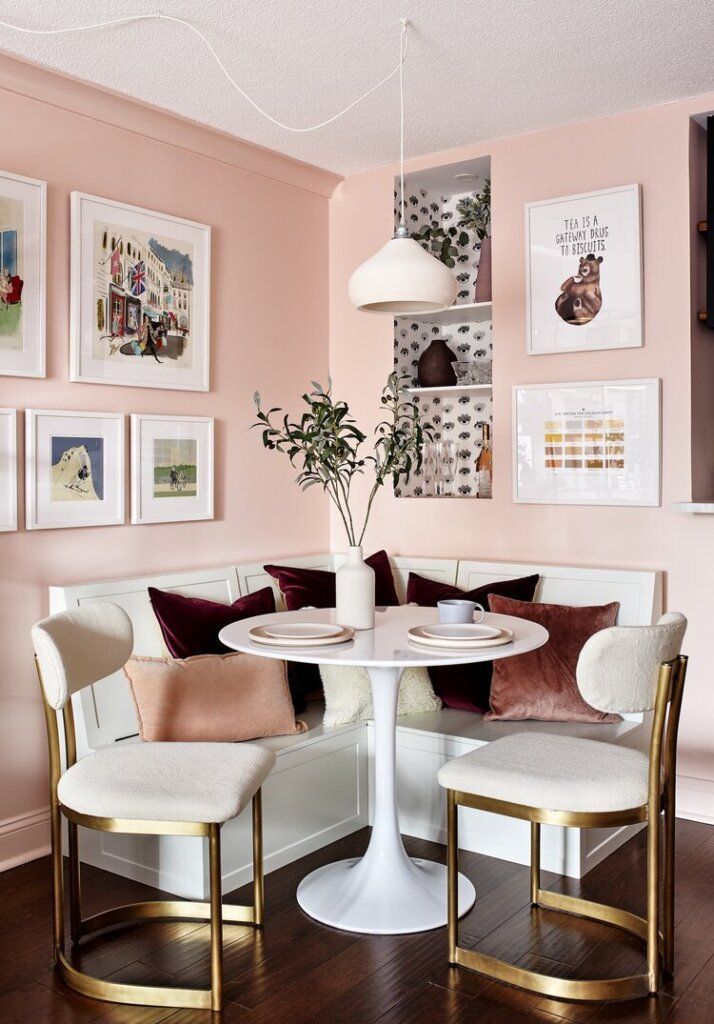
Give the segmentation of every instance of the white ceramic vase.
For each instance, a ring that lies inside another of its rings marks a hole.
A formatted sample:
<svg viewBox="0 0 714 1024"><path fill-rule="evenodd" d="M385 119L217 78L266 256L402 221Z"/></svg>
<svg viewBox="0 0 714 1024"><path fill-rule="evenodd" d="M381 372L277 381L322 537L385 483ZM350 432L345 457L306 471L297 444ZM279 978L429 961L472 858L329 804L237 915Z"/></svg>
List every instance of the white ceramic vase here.
<svg viewBox="0 0 714 1024"><path fill-rule="evenodd" d="M374 629L375 597L375 574L372 568L365 563L361 546L351 546L348 551L345 563L336 572L336 619L338 624L358 630Z"/></svg>

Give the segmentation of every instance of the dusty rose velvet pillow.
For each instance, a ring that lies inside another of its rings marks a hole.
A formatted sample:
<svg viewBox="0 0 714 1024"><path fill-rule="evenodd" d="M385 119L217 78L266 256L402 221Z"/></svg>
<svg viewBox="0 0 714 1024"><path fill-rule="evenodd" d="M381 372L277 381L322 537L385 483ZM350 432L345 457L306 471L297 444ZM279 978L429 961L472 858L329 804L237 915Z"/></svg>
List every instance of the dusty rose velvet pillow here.
<svg viewBox="0 0 714 1024"><path fill-rule="evenodd" d="M488 720L518 720L533 719L546 721L603 723L620 722L620 716L601 712L591 707L579 693L575 675L578 658L584 644L596 632L615 625L620 603L616 602L601 606L576 607L527 602L491 595L489 601L492 612L520 617L542 625L549 631L550 639L543 647L526 654L494 661L490 698L491 711L483 717Z"/></svg>
<svg viewBox="0 0 714 1024"><path fill-rule="evenodd" d="M327 570L296 568L297 567L269 564L264 566L265 571L277 580L288 610L298 610L305 607L326 608L334 607L336 598L335 583L335 573ZM364 560L375 571L375 605L380 606L395 606L399 604L390 563L386 552L382 549Z"/></svg>
<svg viewBox="0 0 714 1024"><path fill-rule="evenodd" d="M428 671L434 689L446 707L477 712L488 711L493 662L487 661L471 665L455 666L431 666ZM523 601L532 601L539 579L538 575L495 582L469 591L464 591L453 585L433 581L414 573L409 573L407 587L407 601L422 606L435 606L439 600L458 599L472 600L480 604L487 610L494 611L490 604L490 594L500 594Z"/></svg>
<svg viewBox="0 0 714 1024"><path fill-rule="evenodd" d="M234 652L226 655L203 655L182 659L132 657L123 668L129 682L137 713L140 737L147 741L241 741L305 731L307 725L295 719L284 662Z"/></svg>

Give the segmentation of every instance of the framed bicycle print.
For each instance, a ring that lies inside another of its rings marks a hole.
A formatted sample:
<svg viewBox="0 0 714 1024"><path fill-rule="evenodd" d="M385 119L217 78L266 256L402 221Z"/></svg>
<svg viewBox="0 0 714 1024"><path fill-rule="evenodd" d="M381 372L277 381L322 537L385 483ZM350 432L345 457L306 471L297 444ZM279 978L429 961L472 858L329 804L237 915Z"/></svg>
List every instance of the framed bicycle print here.
<svg viewBox="0 0 714 1024"><path fill-rule="evenodd" d="M209 417L201 417L134 414L131 418L131 522L135 524L161 523L191 520L206 520L214 518L214 420Z"/></svg>
<svg viewBox="0 0 714 1024"><path fill-rule="evenodd" d="M71 201L71 280L70 381L159 388L205 391L209 389L210 263L210 226L74 191Z"/></svg>
<svg viewBox="0 0 714 1024"><path fill-rule="evenodd" d="M660 506L660 425L661 381L657 379L526 385L513 387L513 451L514 502L521 503L634 506Z"/></svg>
<svg viewBox="0 0 714 1024"><path fill-rule="evenodd" d="M45 377L45 279L46 257L46 182L5 172L0 172L0 375Z"/></svg>

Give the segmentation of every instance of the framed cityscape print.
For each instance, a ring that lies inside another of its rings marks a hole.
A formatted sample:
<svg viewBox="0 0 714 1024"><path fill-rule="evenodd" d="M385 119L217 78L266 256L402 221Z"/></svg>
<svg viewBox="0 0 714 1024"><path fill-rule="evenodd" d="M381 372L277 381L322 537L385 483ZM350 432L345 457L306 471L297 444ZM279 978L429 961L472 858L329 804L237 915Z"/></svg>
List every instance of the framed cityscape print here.
<svg viewBox="0 0 714 1024"><path fill-rule="evenodd" d="M17 531L17 409L1 408L0 413L0 531Z"/></svg>
<svg viewBox="0 0 714 1024"><path fill-rule="evenodd" d="M46 182L0 171L0 375L45 377L45 277L46 255Z"/></svg>
<svg viewBox="0 0 714 1024"><path fill-rule="evenodd" d="M641 217L640 186L635 184L610 189L526 204L527 346L530 355L642 346L643 342Z"/></svg>
<svg viewBox="0 0 714 1024"><path fill-rule="evenodd" d="M514 502L526 503L634 506L660 506L660 426L661 382L657 379L514 386L513 390L514 478Z"/></svg>
<svg viewBox="0 0 714 1024"><path fill-rule="evenodd" d="M25 414L26 424L26 529L34 529L117 525L125 522L125 430L123 414L28 409Z"/></svg>
<svg viewBox="0 0 714 1024"><path fill-rule="evenodd" d="M158 388L204 391L209 389L210 227L189 221L74 191L71 198L71 281L70 380L74 381Z"/></svg>
<svg viewBox="0 0 714 1024"><path fill-rule="evenodd" d="M131 522L141 524L213 519L214 514L214 420L208 417L174 416L134 414L131 418Z"/></svg>

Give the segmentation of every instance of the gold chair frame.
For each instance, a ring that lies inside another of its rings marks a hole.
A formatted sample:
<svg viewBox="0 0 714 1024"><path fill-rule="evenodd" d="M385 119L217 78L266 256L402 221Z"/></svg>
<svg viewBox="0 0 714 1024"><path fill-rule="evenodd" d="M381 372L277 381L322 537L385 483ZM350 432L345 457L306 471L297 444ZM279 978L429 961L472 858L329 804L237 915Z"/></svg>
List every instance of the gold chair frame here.
<svg viewBox="0 0 714 1024"><path fill-rule="evenodd" d="M35 659L45 714L49 748L54 961L61 977L69 987L87 997L121 1004L220 1010L222 1005L223 973L222 922L244 924L259 928L263 927L264 893L261 789L252 798L253 865L253 906L222 904L221 884L220 823L125 819L82 814L60 804L56 788L62 773L61 745L57 711L46 701L39 662ZM159 900L123 905L83 919L81 913L80 871L77 826L103 831L128 834L201 836L209 839L209 902ZM210 922L211 984L209 989L176 988L109 982L79 971L70 963L65 954L64 891L62 838L62 815L68 820L70 932L73 945L78 944L83 936L118 924L164 919ZM76 738L71 696L62 709L65 754L67 769L76 763Z"/></svg>
<svg viewBox="0 0 714 1024"><path fill-rule="evenodd" d="M448 963L462 966L499 981L551 998L582 1002L627 1000L657 994L663 971L671 976L674 968L674 882L676 746L687 661L682 655L661 664L657 686L649 754L648 799L641 807L611 812L566 812L532 807L448 789L447 793L448 871ZM602 922L626 931L647 942L647 972L629 976L594 980L569 979L524 969L499 959L458 945L458 806L474 808L531 822L530 906L540 907ZM647 918L610 906L540 888L540 828L543 823L582 828L614 827L639 823L647 823ZM660 857L660 817L664 816L664 857ZM663 908L660 916L659 887L661 872L663 858Z"/></svg>

